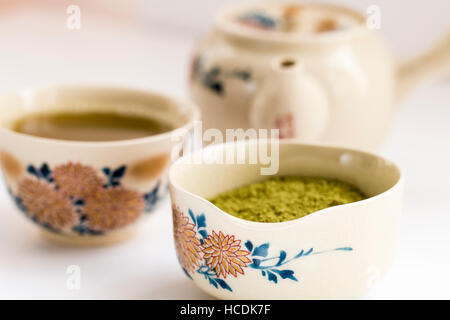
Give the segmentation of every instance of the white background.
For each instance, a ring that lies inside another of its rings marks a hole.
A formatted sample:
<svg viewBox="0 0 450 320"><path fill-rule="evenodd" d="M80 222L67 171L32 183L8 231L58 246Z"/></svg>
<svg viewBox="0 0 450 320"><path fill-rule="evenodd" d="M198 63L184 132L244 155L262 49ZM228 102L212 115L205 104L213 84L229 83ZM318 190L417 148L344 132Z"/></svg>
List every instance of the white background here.
<svg viewBox="0 0 450 320"><path fill-rule="evenodd" d="M83 11L87 1L49 1L39 6L26 4L0 9L0 91L29 86L62 83L95 83L134 86L156 89L182 98L188 97L186 86L187 65L190 51L198 36L210 27L212 13L223 4L237 1L204 0L174 1L98 1L100 7ZM186 278L177 264L171 233L171 219L168 198L163 202L133 240L116 246L100 248L67 248L45 242L40 238L36 227L15 211L3 185L0 183L0 298L59 298L186 299L209 298L199 290ZM386 299L449 298L450 276L450 208L450 77L424 87L414 93L398 110L396 120L388 138L380 153L396 161L403 169L406 179L404 212L398 256L387 278L366 296L372 299ZM400 58L410 57L434 42L449 26L450 2L446 0L400 1L384 0L364 1L332 1L345 4L364 10L369 4L380 5L382 16L381 33L386 37ZM70 32L66 27L66 7L70 4L79 4L82 11L82 29ZM66 284L66 268L72 264L81 266L81 290L68 290ZM136 14L145 20L144 24L136 24Z"/></svg>

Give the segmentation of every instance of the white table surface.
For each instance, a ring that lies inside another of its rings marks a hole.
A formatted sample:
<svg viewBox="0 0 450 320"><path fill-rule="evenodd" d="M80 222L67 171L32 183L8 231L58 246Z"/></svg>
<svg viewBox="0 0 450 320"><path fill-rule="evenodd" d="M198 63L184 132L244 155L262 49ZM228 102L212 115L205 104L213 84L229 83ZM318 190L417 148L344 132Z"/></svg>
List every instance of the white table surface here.
<svg viewBox="0 0 450 320"><path fill-rule="evenodd" d="M142 226L136 237L127 242L115 246L95 248L74 248L62 247L42 240L36 227L15 211L3 185L0 183L0 298L115 299L209 299L183 273L177 263L171 232L171 216L168 196L160 205L158 209ZM406 179L403 219L398 256L387 277L365 297L371 299L416 299L449 298L450 276L450 208L450 82L446 80L419 90L400 108L389 136L380 153L398 162L403 169ZM31 85L58 83L102 83L152 88L181 97L186 97L185 82L188 57L194 38L178 30L160 33L154 28L143 36L130 32L125 28L115 29L108 24L86 22L78 33L65 30L65 24L45 23L45 17L37 24L21 28L19 19L12 14L0 21L0 36L2 43L0 53L0 89L5 90ZM69 265L78 265L81 269L81 286L79 290L69 290L66 285L67 277L66 270ZM21 12L21 18L27 17L28 12Z"/></svg>

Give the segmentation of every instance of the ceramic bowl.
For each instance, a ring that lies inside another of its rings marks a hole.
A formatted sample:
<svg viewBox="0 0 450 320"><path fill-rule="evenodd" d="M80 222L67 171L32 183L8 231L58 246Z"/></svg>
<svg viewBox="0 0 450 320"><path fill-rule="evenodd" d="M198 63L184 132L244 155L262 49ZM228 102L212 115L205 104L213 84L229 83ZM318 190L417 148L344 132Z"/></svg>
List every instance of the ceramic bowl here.
<svg viewBox="0 0 450 320"><path fill-rule="evenodd" d="M261 142L256 140L239 143L215 145L179 159L171 167L169 176L173 213L175 243L178 259L185 273L201 289L213 296L224 299L339 299L358 298L384 276L394 257L402 200L403 179L400 169L392 162L374 154L355 150L323 146L305 145L290 141L279 142L279 175L299 175L335 178L357 185L369 198L365 200L324 209L295 220L279 223L261 223L243 220L224 212L207 200L225 191L268 178L260 174L265 162L259 160L254 164L220 164L210 159L220 159L228 152L251 151L262 147ZM208 161L198 162L205 156Z"/></svg>
<svg viewBox="0 0 450 320"><path fill-rule="evenodd" d="M45 235L54 240L82 244L99 244L119 241L133 234L138 221L153 210L154 206L167 190L167 172L171 159L171 152L177 141L174 137L180 136L190 128L199 116L198 109L194 105L151 92L119 88L68 86L31 89L0 95L0 160L9 193L20 211L39 226ZM11 131L11 126L15 120L27 114L56 110L72 110L119 111L166 121L176 128L169 132L137 139L103 142L81 142L41 138Z"/></svg>

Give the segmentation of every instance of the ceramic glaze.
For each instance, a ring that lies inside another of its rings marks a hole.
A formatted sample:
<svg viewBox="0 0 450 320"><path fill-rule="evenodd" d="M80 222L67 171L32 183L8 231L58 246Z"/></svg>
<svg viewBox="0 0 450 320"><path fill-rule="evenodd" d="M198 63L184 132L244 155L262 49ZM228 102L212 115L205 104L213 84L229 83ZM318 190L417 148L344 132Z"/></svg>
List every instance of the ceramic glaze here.
<svg viewBox="0 0 450 320"><path fill-rule="evenodd" d="M191 93L195 101L200 105L205 128L217 128L223 130L230 128L279 128L281 138L296 138L306 142L315 142L369 149L376 149L381 143L391 123L395 110L393 106L419 83L430 78L450 74L450 34L437 46L424 55L398 66L387 44L376 32L367 28L364 15L339 6L314 4L303 5L283 4L241 5L219 12L212 32L194 48L191 71Z"/></svg>
<svg viewBox="0 0 450 320"><path fill-rule="evenodd" d="M111 231L122 229L135 223L143 214L152 212L154 206L163 194L159 189L161 184L159 179L149 192L144 193L127 188L121 185L121 181L126 175L127 167L123 165L115 169L107 167L102 167L102 174L98 175L93 167L70 162L51 168L45 163L38 167L29 164L24 175L19 179L16 193L9 188L9 191L19 209L34 222L51 232L59 234L90 235L103 235Z"/></svg>
<svg viewBox="0 0 450 320"><path fill-rule="evenodd" d="M258 272L263 278L276 284L282 280L299 281L294 271L288 268L292 261L309 256L337 251L353 251L353 247L342 247L324 251L317 251L312 248L298 250L288 257L287 252L283 250L269 255L270 247L270 242L256 245L250 240L243 241L233 234L225 234L220 231L208 233L206 217L204 213L195 215L192 210L188 209L189 216L185 214L175 205L173 209L175 242L178 258L184 272L192 280L193 274L202 275L208 283L217 289L222 289L233 292L232 288L226 281L227 277L236 278L243 276L248 272Z"/></svg>

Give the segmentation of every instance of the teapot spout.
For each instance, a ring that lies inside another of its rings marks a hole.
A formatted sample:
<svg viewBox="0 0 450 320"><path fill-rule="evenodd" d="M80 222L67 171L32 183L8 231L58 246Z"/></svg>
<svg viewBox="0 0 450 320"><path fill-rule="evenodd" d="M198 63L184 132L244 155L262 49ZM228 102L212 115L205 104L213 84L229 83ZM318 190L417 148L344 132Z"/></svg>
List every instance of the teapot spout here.
<svg viewBox="0 0 450 320"><path fill-rule="evenodd" d="M448 30L446 35L433 47L425 53L401 64L398 71L398 100L402 101L414 88L425 82L440 78L445 77L450 75L450 30Z"/></svg>
<svg viewBox="0 0 450 320"><path fill-rule="evenodd" d="M300 58L294 58L277 57L272 62L272 66L267 77L260 90L255 96L251 105L249 117L252 127L270 129L278 129L280 138L294 138L306 142L311 142L319 140L326 127L328 119L328 96L325 87L321 80L303 66Z"/></svg>

